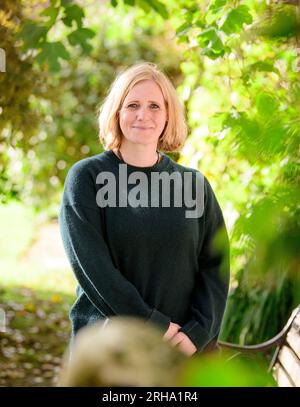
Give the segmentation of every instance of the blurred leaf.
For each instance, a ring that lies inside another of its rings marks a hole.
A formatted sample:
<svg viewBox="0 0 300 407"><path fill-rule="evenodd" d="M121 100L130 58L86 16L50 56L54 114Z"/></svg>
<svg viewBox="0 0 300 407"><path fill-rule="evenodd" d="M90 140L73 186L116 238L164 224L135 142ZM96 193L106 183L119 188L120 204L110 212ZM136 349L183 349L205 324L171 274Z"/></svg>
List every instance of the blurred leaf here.
<svg viewBox="0 0 300 407"><path fill-rule="evenodd" d="M21 31L17 34L17 38L22 38L24 41L24 45L26 49L31 48L38 48L39 44L40 44L45 41L47 35L48 29L47 27L40 25L37 24L30 21L25 23Z"/></svg>
<svg viewBox="0 0 300 407"><path fill-rule="evenodd" d="M92 30L87 28L79 28L68 35L68 39L70 44L73 45L79 45L86 51L91 51L92 49L91 45L87 43L87 40L94 37L96 33Z"/></svg>
<svg viewBox="0 0 300 407"><path fill-rule="evenodd" d="M278 108L278 103L275 98L271 94L263 92L259 93L256 99L256 107L259 113L266 118L276 112Z"/></svg>
<svg viewBox="0 0 300 407"><path fill-rule="evenodd" d="M79 29L82 25L82 20L84 16L84 13L81 7L76 4L72 4L65 7L65 17L61 19L64 23L64 24L72 28L72 24L74 20L75 21Z"/></svg>
<svg viewBox="0 0 300 407"><path fill-rule="evenodd" d="M221 26L220 29L229 35L230 34L238 32L243 28L243 24L251 24L253 20L248 7L245 5L241 5L229 11L224 22Z"/></svg>
<svg viewBox="0 0 300 407"><path fill-rule="evenodd" d="M51 302L57 304L57 303L61 303L62 301L62 296L58 294L53 294L51 298Z"/></svg>
<svg viewBox="0 0 300 407"><path fill-rule="evenodd" d="M58 7L49 7L43 11L40 15L44 16L49 17L49 18L46 24L48 28L52 27L55 23L60 10L60 8Z"/></svg>
<svg viewBox="0 0 300 407"><path fill-rule="evenodd" d="M216 27L210 27L198 34L197 38L199 45L203 48L201 53L213 59L220 57L218 56L223 56L225 52L225 49L221 39L220 38L215 28Z"/></svg>
<svg viewBox="0 0 300 407"><path fill-rule="evenodd" d="M24 307L25 310L29 312L35 312L36 308L34 304L32 303L26 303Z"/></svg>
<svg viewBox="0 0 300 407"><path fill-rule="evenodd" d="M148 1L150 5L159 15L165 19L167 19L169 16L169 14L165 5L161 2L157 0L148 0Z"/></svg>
<svg viewBox="0 0 300 407"><path fill-rule="evenodd" d="M183 372L180 384L184 386L209 387L256 387L275 386L276 384L270 373L267 373L267 364L254 360L249 357L244 359L240 358L234 358L230 360L229 354L224 353L224 355L199 355L199 357L193 359L188 363L185 371Z"/></svg>
<svg viewBox="0 0 300 407"><path fill-rule="evenodd" d="M216 0L212 2L208 9L211 13L215 14L220 12L226 4L227 2L227 0Z"/></svg>
<svg viewBox="0 0 300 407"><path fill-rule="evenodd" d="M296 7L287 5L283 5L277 4L276 7L268 8L255 27L256 31L259 35L269 37L274 39L282 37L294 37L298 35L299 31L299 22L297 16L297 11Z"/></svg>
<svg viewBox="0 0 300 407"><path fill-rule="evenodd" d="M176 34L179 36L180 36L187 33L191 27L191 23L186 21L186 22L179 26L176 30Z"/></svg>
<svg viewBox="0 0 300 407"><path fill-rule="evenodd" d="M70 55L64 46L61 42L54 42L50 43L46 43L42 45L42 50L38 55L36 59L41 64L47 61L49 65L49 67L52 72L56 72L60 70L60 65L58 61L60 57L61 58L66 60L70 60Z"/></svg>

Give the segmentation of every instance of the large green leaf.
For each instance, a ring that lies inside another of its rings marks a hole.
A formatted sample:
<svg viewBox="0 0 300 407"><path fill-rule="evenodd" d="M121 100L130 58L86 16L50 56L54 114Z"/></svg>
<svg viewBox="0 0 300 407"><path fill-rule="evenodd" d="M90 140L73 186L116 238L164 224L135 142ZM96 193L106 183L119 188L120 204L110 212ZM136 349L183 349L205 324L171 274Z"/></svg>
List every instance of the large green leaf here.
<svg viewBox="0 0 300 407"><path fill-rule="evenodd" d="M46 42L48 43L44 43L42 47L42 51L38 54L37 58L37 62L41 64L47 61L50 69L50 71L55 72L59 71L60 67L59 58L66 59L64 60L68 60L70 59L70 55L64 46L61 42L54 42L50 43Z"/></svg>
<svg viewBox="0 0 300 407"><path fill-rule="evenodd" d="M197 38L199 45L203 48L201 52L202 54L207 56L211 58L211 59L215 59L219 57L224 55L225 51L225 49L224 45L215 28L216 27L210 27L198 34Z"/></svg>
<svg viewBox="0 0 300 407"><path fill-rule="evenodd" d="M273 114L277 111L278 107L278 103L275 99L271 94L264 92L262 92L257 95L256 100L256 107L259 113L265 117L267 117Z"/></svg>
<svg viewBox="0 0 300 407"><path fill-rule="evenodd" d="M55 23L60 10L60 8L58 7L48 7L48 8L44 10L41 14L43 16L49 17L49 18L46 24L48 28L52 27Z"/></svg>
<svg viewBox="0 0 300 407"><path fill-rule="evenodd" d="M167 19L169 16L166 6L161 2L157 0L149 0L149 4L159 15L165 19Z"/></svg>
<svg viewBox="0 0 300 407"><path fill-rule="evenodd" d="M91 45L87 43L87 40L94 37L96 33L92 30L87 28L78 28L78 29L74 31L70 34L68 36L69 43L72 45L80 45L84 51L89 52L93 49Z"/></svg>
<svg viewBox="0 0 300 407"><path fill-rule="evenodd" d="M226 4L227 2L227 0L214 0L209 7L208 12L211 12L212 14L216 14L220 12Z"/></svg>
<svg viewBox="0 0 300 407"><path fill-rule="evenodd" d="M32 48L38 48L40 43L44 42L45 41L47 36L48 28L42 25L39 25L33 22L30 21L25 23L21 31L17 34L16 38L23 38L24 42L24 47L25 49Z"/></svg>
<svg viewBox="0 0 300 407"><path fill-rule="evenodd" d="M65 9L65 16L62 20L66 26L72 27L73 20L74 21L75 21L77 25L78 28L82 26L82 20L84 16L84 12L83 12L82 8L77 5L73 4L74 5L67 6Z"/></svg>
<svg viewBox="0 0 300 407"><path fill-rule="evenodd" d="M223 31L227 34L230 34L238 32L243 28L243 24L251 24L253 20L248 7L245 5L241 5L236 8L232 9L228 12L224 22L222 24L220 28Z"/></svg>

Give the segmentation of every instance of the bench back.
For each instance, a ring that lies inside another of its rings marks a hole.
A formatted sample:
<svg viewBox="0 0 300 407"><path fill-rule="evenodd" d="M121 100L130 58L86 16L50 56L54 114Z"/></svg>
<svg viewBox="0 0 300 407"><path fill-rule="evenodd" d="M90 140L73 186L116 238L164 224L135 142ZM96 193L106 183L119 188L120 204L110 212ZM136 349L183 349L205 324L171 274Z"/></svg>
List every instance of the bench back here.
<svg viewBox="0 0 300 407"><path fill-rule="evenodd" d="M273 374L277 382L279 387L300 387L300 312L298 309L298 312L293 319L290 327L283 341L280 346L275 353L273 359L272 364Z"/></svg>
<svg viewBox="0 0 300 407"><path fill-rule="evenodd" d="M276 347L269 369L272 373L279 387L300 387L300 304L298 307L294 309L284 328L274 337L262 343L254 345L239 345L222 341L218 341L218 344L221 349L225 348L237 351L236 356L245 353L266 353L272 351Z"/></svg>

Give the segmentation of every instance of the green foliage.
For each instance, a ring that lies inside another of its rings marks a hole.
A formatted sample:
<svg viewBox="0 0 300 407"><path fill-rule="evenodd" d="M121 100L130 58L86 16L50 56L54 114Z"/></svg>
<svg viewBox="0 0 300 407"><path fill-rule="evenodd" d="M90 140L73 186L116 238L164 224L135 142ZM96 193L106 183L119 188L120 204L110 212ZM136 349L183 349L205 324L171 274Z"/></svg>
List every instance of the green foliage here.
<svg viewBox="0 0 300 407"><path fill-rule="evenodd" d="M300 302L299 279L300 270L299 245L300 240L299 209L300 186L299 165L300 126L299 119L299 52L295 36L299 30L294 18L285 18L285 16L295 16L296 7L287 5L274 4L270 7L249 1L237 6L235 2L214 1L202 9L201 22L206 22L199 27L194 17L187 7L186 21L178 27L177 33L188 45L197 41L200 47L189 47L185 54L195 69L185 70L185 80L181 86L182 92L189 89L187 106L191 131L181 162L187 166L189 162L198 163L192 157L199 156L198 165L214 184L223 207L228 210L227 220L233 217L231 224L231 251L232 281L231 290L222 331L222 339L243 343L257 343L274 335L283 327L293 307ZM191 81L192 73L200 66L197 80ZM284 41L284 36L289 38L289 42Z"/></svg>
<svg viewBox="0 0 300 407"><path fill-rule="evenodd" d="M81 7L80 7L76 4L71 4L64 8L65 17L62 18L62 20L66 26L71 27L74 20L76 22L78 29L82 27L82 20L84 17L84 13Z"/></svg>
<svg viewBox="0 0 300 407"><path fill-rule="evenodd" d="M70 44L73 45L77 45L75 44L81 45L82 49L87 53L91 52L92 50L92 46L86 41L89 39L94 37L95 36L95 32L89 29L85 28L78 28L77 30L68 35L68 39Z"/></svg>
<svg viewBox="0 0 300 407"><path fill-rule="evenodd" d="M180 385L184 386L203 387L274 387L276 384L270 373L267 373L267 366L265 362L256 360L249 358L245 359L241 358L231 358L229 354L224 353L220 355L209 355L200 356L189 361L180 381Z"/></svg>
<svg viewBox="0 0 300 407"><path fill-rule="evenodd" d="M226 15L224 23L220 27L222 31L223 31L228 35L232 33L236 33L242 30L244 24L251 24L253 20L248 7L244 5L242 5L230 10Z"/></svg>
<svg viewBox="0 0 300 407"><path fill-rule="evenodd" d="M287 310L291 311L296 305L293 299L294 294L293 290L294 278L289 277L283 268L266 272L259 277L254 278L250 265L248 270L242 271L237 276L238 289L233 290L229 298L225 315L222 326L222 332L221 337L230 342L244 344L257 344L267 340L279 333L283 328L289 316Z"/></svg>
<svg viewBox="0 0 300 407"><path fill-rule="evenodd" d="M200 33L197 38L198 40L199 45L201 46L202 50L201 54L209 57L212 59L214 59L224 55L225 51L223 43L218 34L216 29L214 27L210 27Z"/></svg>
<svg viewBox="0 0 300 407"><path fill-rule="evenodd" d="M257 25L258 33L259 35L264 36L271 39L279 39L283 37L288 38L297 36L299 33L299 21L297 15L297 10L295 6L291 5L282 5L279 3L275 7L271 7L266 14L262 15Z"/></svg>
<svg viewBox="0 0 300 407"><path fill-rule="evenodd" d="M36 60L37 62L42 63L47 60L49 67L52 72L56 72L60 70L60 65L58 61L60 57L61 58L67 60L71 59L70 58L70 54L69 53L61 42L53 42L49 43L44 43L42 46L42 51L37 55Z"/></svg>

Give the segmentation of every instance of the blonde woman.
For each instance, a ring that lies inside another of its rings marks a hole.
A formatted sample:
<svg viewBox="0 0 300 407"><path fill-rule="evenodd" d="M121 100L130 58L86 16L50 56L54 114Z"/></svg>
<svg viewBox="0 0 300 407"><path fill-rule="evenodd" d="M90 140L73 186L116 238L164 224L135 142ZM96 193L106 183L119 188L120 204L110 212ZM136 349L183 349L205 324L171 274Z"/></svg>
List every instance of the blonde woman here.
<svg viewBox="0 0 300 407"><path fill-rule="evenodd" d="M229 279L229 244L222 212L209 182L198 170L180 165L170 158L165 152L180 151L186 138L187 130L184 112L172 83L155 64L145 62L134 65L119 74L112 85L99 111L99 137L106 151L75 163L69 171L66 180L59 219L64 246L72 268L78 281L77 298L70 312L73 336L82 327L104 319L107 323L112 316L134 316L161 327L164 333L163 338L188 356L204 350L216 344L227 299ZM222 237L217 248L214 243L217 235ZM191 210L191 202L196 208Z"/></svg>

